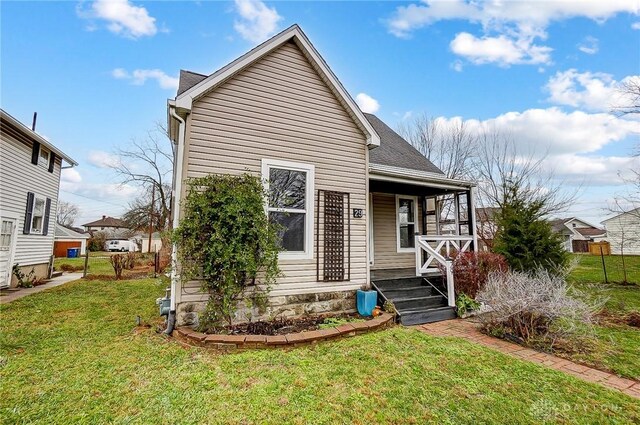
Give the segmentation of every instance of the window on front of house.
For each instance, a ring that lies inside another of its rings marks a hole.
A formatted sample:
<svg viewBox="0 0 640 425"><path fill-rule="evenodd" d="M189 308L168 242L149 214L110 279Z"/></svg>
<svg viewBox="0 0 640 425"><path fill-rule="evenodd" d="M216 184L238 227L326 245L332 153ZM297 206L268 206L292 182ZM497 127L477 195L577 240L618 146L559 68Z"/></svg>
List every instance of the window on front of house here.
<svg viewBox="0 0 640 425"><path fill-rule="evenodd" d="M269 195L267 201L267 211L270 221L280 225L279 233L281 248L281 258L312 258L313 189L314 167L310 165L271 160L263 160L263 177L266 181Z"/></svg>
<svg viewBox="0 0 640 425"><path fill-rule="evenodd" d="M416 220L416 204L417 206L416 198L410 197L400 196L396 197L397 225L397 237L398 241L397 248L397 252L408 251L413 251L415 246L415 234L417 229Z"/></svg>

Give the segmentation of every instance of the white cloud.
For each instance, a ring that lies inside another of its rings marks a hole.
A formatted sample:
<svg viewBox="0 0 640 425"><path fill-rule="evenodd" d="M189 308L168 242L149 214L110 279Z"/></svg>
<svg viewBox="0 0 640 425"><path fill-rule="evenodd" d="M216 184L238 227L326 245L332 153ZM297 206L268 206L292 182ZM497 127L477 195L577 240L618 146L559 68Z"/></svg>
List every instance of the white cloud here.
<svg viewBox="0 0 640 425"><path fill-rule="evenodd" d="M640 22L636 22L631 25L632 30L633 29L636 30L640 30Z"/></svg>
<svg viewBox="0 0 640 425"><path fill-rule="evenodd" d="M279 22L283 19L277 12L275 7L271 8L267 7L264 2L257 0L235 0L236 11L241 17L234 22L234 29L246 40L256 43L262 42L277 31Z"/></svg>
<svg viewBox="0 0 640 425"><path fill-rule="evenodd" d="M578 153L588 153L597 151L609 143L622 140L632 135L637 134L640 129L637 123L604 113L589 114L581 111L565 112L553 107L546 109L530 109L523 112L509 112L494 118L483 121L481 125L498 130L502 134L508 134L521 145L533 149L548 149L549 154Z"/></svg>
<svg viewBox="0 0 640 425"><path fill-rule="evenodd" d="M99 168L111 168L120 165L120 160L117 156L107 152L101 151L91 151L87 159L89 163Z"/></svg>
<svg viewBox="0 0 640 425"><path fill-rule="evenodd" d="M455 60L451 65L451 67L454 71L458 72L462 72L463 70L463 65L462 61L458 60Z"/></svg>
<svg viewBox="0 0 640 425"><path fill-rule="evenodd" d="M464 32L457 34L450 44L450 48L454 53L467 59L473 63L478 64L496 63L502 66L508 66L514 64L547 64L551 62L550 54L552 49L548 47L533 44L533 39L529 37L523 37L515 39L504 35L495 37L485 36L478 38L471 34Z"/></svg>
<svg viewBox="0 0 640 425"><path fill-rule="evenodd" d="M137 69L130 73L122 68L116 68L111 73L114 78L128 80L134 85L143 85L148 79L152 79L156 80L162 89L177 90L179 82L179 78L170 76L158 69Z"/></svg>
<svg viewBox="0 0 640 425"><path fill-rule="evenodd" d="M64 182L75 183L79 183L83 180L79 172L74 168L67 168L62 170L61 175L61 181Z"/></svg>
<svg viewBox="0 0 640 425"><path fill-rule="evenodd" d="M626 0L540 1L536 2L518 1L482 0L471 1L463 0L440 1L436 0L424 0L418 3L397 7L391 18L386 21L389 32L397 37L408 38L414 31L440 21L462 20L478 24L482 27L482 36L476 36L466 33L458 34L452 44L452 51L462 50L468 54L462 54L476 64L493 63L504 65L509 64L546 63L550 61L551 48L535 44L536 39L546 40L546 29L551 22L580 17L602 22L620 13L638 14L637 2ZM482 48L488 56L484 57L479 53L470 55L467 47L472 45ZM455 41L458 45L456 50L453 45Z"/></svg>
<svg viewBox="0 0 640 425"><path fill-rule="evenodd" d="M360 93L356 95L356 102L362 111L366 113L375 113L379 110L380 106L378 101L365 93Z"/></svg>
<svg viewBox="0 0 640 425"><path fill-rule="evenodd" d="M581 73L574 69L570 69L563 72L560 71L550 78L545 88L550 94L548 101L557 104L583 108L593 111L607 111L617 104L623 104L622 95L616 90L620 83L614 79L611 74L586 72ZM640 79L640 76L627 76L622 81L623 83L632 79Z"/></svg>
<svg viewBox="0 0 640 425"><path fill-rule="evenodd" d="M106 21L108 30L116 34L131 38L136 38L155 35L158 31L156 24L156 19L150 16L146 8L141 6L135 6L128 0L95 0L89 9L82 9L78 7L77 12L80 17L91 20L97 19ZM95 24L90 23L87 30L95 31Z"/></svg>
<svg viewBox="0 0 640 425"><path fill-rule="evenodd" d="M606 186L625 185L625 178L629 178L631 168L640 165L637 158L613 156L587 155L579 155L570 153L552 156L546 159L545 164L549 169L553 169L557 177L562 179L568 183L591 185Z"/></svg>
<svg viewBox="0 0 640 425"><path fill-rule="evenodd" d="M583 42L578 45L578 49L584 53L592 55L599 51L599 41L596 37L588 36L583 40Z"/></svg>

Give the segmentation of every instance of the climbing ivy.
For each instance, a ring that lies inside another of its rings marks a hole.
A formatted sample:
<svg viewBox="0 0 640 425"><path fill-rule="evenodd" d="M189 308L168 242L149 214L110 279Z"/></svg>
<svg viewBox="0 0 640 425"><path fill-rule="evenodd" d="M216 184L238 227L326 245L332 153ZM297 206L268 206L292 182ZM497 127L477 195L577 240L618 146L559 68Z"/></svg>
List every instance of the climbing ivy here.
<svg viewBox="0 0 640 425"><path fill-rule="evenodd" d="M264 209L265 191L259 177L246 173L238 176L224 175L212 175L188 180L188 193L183 205L184 215L178 228L174 231L173 238L178 247L179 273L183 282L196 279L201 280L203 290L210 294L205 312L200 317L200 330L214 329L225 323L232 325L239 301L243 301L250 306L264 306L270 288L279 274L278 259L279 244L275 225L270 223Z"/></svg>

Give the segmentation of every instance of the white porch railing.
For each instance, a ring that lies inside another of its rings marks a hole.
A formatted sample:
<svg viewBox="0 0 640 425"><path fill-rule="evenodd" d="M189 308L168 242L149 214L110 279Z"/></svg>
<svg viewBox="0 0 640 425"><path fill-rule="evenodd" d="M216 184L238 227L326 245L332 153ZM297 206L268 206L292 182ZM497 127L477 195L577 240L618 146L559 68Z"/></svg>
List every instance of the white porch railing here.
<svg viewBox="0 0 640 425"><path fill-rule="evenodd" d="M446 275L448 305L454 308L455 304L454 279L453 276L452 264L453 258L450 256L455 252L460 253L468 251L474 241L474 236L470 235L449 235L445 236L441 235L415 235L416 271L416 276L421 276L425 273L433 272L435 271L440 272L439 264L444 268ZM423 252L427 253L423 262Z"/></svg>

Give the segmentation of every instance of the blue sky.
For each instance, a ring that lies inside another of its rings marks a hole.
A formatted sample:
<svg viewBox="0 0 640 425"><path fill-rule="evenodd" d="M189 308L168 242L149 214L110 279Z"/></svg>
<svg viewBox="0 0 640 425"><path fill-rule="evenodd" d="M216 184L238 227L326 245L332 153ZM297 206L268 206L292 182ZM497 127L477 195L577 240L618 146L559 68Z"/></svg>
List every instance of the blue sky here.
<svg viewBox="0 0 640 425"><path fill-rule="evenodd" d="M1 107L28 125L35 110L39 113L37 130L79 162L80 167L63 175L61 197L82 207L77 225L105 214L119 216L135 193L133 187L121 187L106 165L117 146L124 146L133 138L143 138L156 121L166 121L166 99L175 96L176 77L181 68L208 74L294 22L300 25L354 98L393 127L423 112L447 122L458 117L474 128L488 126L511 133L521 145L542 148L567 182L566 190L573 191L581 184L579 199L568 213L596 222L607 216L606 203L626 188L618 175L639 164L628 157L638 138L638 120L616 118L608 113L616 83L640 75L640 18L637 2L626 0L559 2L504 2L498 7L494 1L404 2L263 2L256 0L229 2L145 2L100 0L79 2L1 2Z"/></svg>

